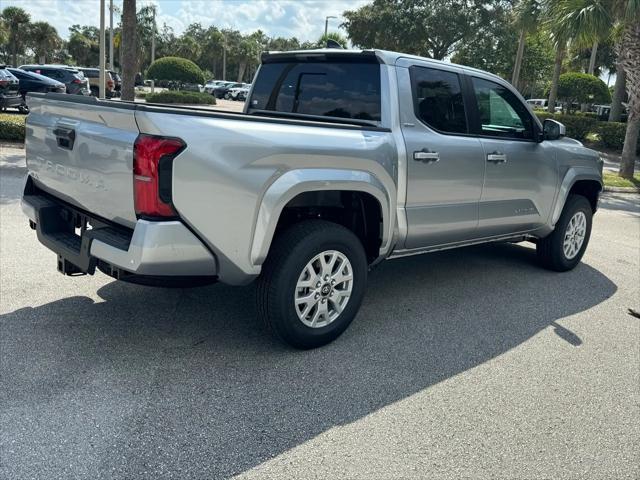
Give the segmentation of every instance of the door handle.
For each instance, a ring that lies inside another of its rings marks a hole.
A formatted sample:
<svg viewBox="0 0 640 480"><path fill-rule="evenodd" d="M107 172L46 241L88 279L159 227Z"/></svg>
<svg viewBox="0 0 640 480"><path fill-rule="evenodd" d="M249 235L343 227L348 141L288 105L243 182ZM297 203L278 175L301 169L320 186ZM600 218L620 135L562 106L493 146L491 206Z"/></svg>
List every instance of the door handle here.
<svg viewBox="0 0 640 480"><path fill-rule="evenodd" d="M426 163L434 163L439 161L439 152L434 152L422 150L423 151L418 151L414 152L413 157L414 155L414 160L419 161Z"/></svg>
<svg viewBox="0 0 640 480"><path fill-rule="evenodd" d="M488 162L497 163L506 163L507 161L507 155L500 152L492 152L494 153L487 154L487 160Z"/></svg>

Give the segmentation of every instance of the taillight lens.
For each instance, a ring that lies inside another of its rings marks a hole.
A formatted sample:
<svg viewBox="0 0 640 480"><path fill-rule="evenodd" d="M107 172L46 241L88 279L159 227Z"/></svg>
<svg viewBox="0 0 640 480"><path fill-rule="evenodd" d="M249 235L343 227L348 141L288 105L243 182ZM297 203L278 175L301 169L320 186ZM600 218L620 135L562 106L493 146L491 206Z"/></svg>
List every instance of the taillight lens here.
<svg viewBox="0 0 640 480"><path fill-rule="evenodd" d="M107 87L109 88L113 88L114 84L113 80L108 80L107 83Z"/></svg>
<svg viewBox="0 0 640 480"><path fill-rule="evenodd" d="M155 217L175 217L176 213L171 204L171 189L172 161L186 146L184 142L177 138L171 138L142 134L137 137L134 146L133 173L134 177L134 197L135 211L138 216Z"/></svg>
<svg viewBox="0 0 640 480"><path fill-rule="evenodd" d="M81 80L76 78L76 79L73 80L72 83L77 84L85 83Z"/></svg>

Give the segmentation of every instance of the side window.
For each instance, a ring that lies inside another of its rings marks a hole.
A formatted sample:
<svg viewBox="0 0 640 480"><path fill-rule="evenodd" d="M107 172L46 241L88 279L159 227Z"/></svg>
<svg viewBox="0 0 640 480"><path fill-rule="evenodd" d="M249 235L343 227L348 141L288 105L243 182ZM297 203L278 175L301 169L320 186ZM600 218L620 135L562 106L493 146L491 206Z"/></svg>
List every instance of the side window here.
<svg viewBox="0 0 640 480"><path fill-rule="evenodd" d="M472 81L480 119L482 135L522 139L533 139L533 121L526 107L508 88L491 81L473 77Z"/></svg>
<svg viewBox="0 0 640 480"><path fill-rule="evenodd" d="M39 73L50 78L57 79L59 78L59 75L57 71L49 69L41 69Z"/></svg>
<svg viewBox="0 0 640 480"><path fill-rule="evenodd" d="M468 133L468 128L460 80L459 76L455 73L424 67L414 66L410 69L415 115L430 127L445 133Z"/></svg>

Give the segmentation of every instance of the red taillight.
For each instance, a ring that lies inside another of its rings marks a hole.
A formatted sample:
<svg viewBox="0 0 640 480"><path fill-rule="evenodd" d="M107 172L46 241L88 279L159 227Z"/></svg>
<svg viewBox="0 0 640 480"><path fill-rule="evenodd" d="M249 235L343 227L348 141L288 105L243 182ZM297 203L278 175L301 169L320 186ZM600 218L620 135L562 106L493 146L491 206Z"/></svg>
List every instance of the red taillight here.
<svg viewBox="0 0 640 480"><path fill-rule="evenodd" d="M85 83L82 80L78 79L74 79L72 82L72 83L77 84Z"/></svg>
<svg viewBox="0 0 640 480"><path fill-rule="evenodd" d="M180 139L141 134L137 138L134 145L133 171L134 175L134 197L135 211L138 216L161 217L174 217L176 213L171 204L171 168L173 159L185 146L184 142Z"/></svg>
<svg viewBox="0 0 640 480"><path fill-rule="evenodd" d="M107 83L107 87L109 88L113 88L114 84L113 80L108 80Z"/></svg>
<svg viewBox="0 0 640 480"><path fill-rule="evenodd" d="M7 80L0 80L0 87L5 87L11 83Z"/></svg>

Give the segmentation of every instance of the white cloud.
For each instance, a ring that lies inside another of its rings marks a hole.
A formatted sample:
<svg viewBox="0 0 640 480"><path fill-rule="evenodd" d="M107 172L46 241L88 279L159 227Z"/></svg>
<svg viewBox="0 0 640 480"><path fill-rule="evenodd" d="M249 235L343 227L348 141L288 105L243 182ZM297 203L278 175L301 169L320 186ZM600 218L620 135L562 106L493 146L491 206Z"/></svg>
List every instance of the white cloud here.
<svg viewBox="0 0 640 480"><path fill-rule="evenodd" d="M337 16L340 18L330 20L330 31L336 31L344 20L341 16L342 12L366 4L369 0L164 0L138 0L138 7L150 4L157 5L157 17L159 26L165 23L180 35L189 24L197 22L206 27L214 25L220 28L233 28L245 33L260 29L270 36L296 37L301 41L317 39L324 32L324 22L327 15ZM20 6L30 13L33 21L45 20L52 24L63 38L68 38L68 28L74 24L99 26L99 0L2 0L2 8L11 5ZM121 10L122 0L114 0L114 5ZM108 26L108 0L104 0L107 6L107 15L106 22ZM115 24L119 19L117 14L114 19Z"/></svg>

